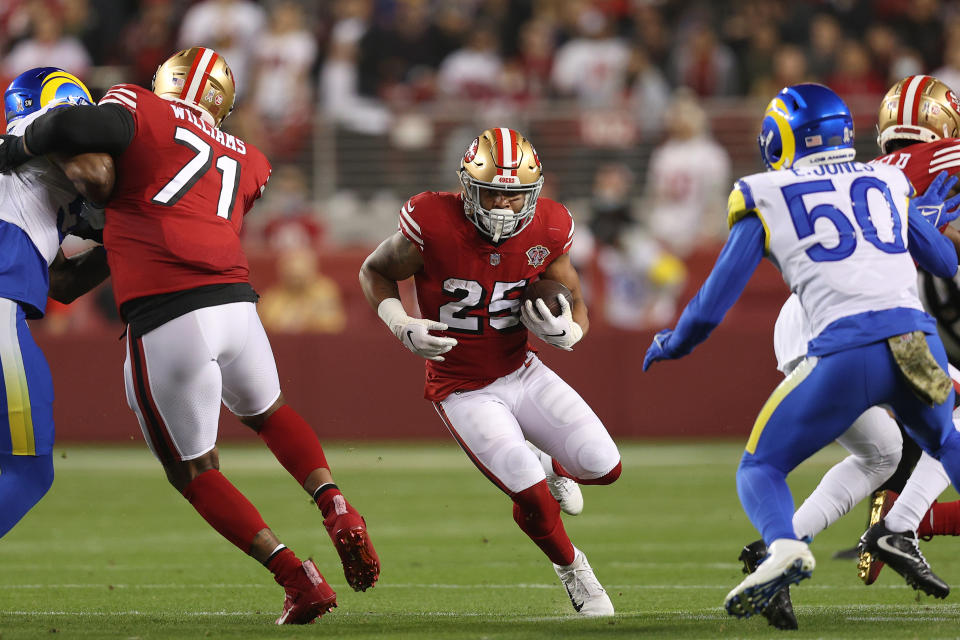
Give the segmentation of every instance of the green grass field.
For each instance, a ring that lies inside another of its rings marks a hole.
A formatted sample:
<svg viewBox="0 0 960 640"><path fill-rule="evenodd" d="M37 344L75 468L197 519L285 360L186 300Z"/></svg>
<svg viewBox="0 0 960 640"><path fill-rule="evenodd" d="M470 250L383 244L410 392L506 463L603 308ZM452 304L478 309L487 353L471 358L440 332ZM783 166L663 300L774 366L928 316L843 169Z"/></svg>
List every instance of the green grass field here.
<svg viewBox="0 0 960 640"><path fill-rule="evenodd" d="M339 607L311 627L271 627L284 597L268 572L217 535L168 484L145 448L57 447L57 478L53 490L0 544L0 638L275 638L280 637L456 639L597 638L714 638L786 636L800 638L943 638L960 636L960 611L953 595L942 601L917 596L894 572L885 569L877 584L867 588L857 579L854 562L831 560L833 551L854 544L867 515L863 505L818 538L812 547L819 563L812 579L793 589L800 632L777 632L760 617L736 621L722 611L723 596L742 578L737 557L741 545L757 537L737 501L733 477L742 444L623 444L624 473L613 487L585 487L586 509L580 517L564 519L571 538L585 551L618 610L615 619L578 620L549 563L512 522L509 503L452 444L327 446L339 486L366 517L384 567L379 584L365 594L348 589L317 510L264 448L224 447L221 454L222 470L255 502L271 528L302 557L312 556L338 593ZM922 545L931 565L949 582L960 582L960 545L953 539L939 539ZM842 451L834 446L801 466L790 480L796 496L805 496Z"/></svg>

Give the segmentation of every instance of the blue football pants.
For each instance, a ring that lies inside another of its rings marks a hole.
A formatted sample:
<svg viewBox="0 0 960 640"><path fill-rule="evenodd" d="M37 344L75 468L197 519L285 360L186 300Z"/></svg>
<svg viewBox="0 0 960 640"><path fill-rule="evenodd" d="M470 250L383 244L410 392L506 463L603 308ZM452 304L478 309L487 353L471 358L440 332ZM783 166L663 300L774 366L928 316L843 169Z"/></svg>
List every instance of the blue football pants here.
<svg viewBox="0 0 960 640"><path fill-rule="evenodd" d="M797 539L792 524L794 504L786 479L787 474L798 465L841 435L861 413L872 406L885 405L892 409L907 431L923 449L942 463L955 487L960 487L960 435L952 421L954 394L952 389L946 403L932 407L927 406L914 394L900 373L886 340L817 358L808 358L775 389L758 416L736 474L738 493L744 510L767 544L779 538ZM931 352L943 368L947 369L947 357L939 337L927 335Z"/></svg>
<svg viewBox="0 0 960 640"><path fill-rule="evenodd" d="M54 476L53 455L49 454L33 456L22 456L0 453L0 539L13 528L33 506L37 504L51 487Z"/></svg>

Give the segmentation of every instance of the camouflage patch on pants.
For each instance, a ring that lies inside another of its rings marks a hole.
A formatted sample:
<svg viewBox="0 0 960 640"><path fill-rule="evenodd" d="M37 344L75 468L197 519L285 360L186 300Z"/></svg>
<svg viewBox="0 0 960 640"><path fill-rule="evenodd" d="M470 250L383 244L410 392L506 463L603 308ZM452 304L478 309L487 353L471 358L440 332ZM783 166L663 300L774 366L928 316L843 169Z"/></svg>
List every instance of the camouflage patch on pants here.
<svg viewBox="0 0 960 640"><path fill-rule="evenodd" d="M887 342L901 373L913 391L926 405L935 406L947 401L952 385L950 377L937 362L931 353L923 331L912 332L887 338Z"/></svg>

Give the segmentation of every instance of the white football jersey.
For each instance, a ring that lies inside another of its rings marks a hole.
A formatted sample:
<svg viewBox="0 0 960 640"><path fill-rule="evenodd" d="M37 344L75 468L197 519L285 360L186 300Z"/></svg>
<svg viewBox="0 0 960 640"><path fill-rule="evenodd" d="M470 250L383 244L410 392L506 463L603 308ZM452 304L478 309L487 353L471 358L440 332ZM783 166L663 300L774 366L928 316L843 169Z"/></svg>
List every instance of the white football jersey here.
<svg viewBox="0 0 960 640"><path fill-rule="evenodd" d="M70 181L58 167L45 157L36 157L8 174L0 174L0 219L23 229L49 265L55 258L62 239L61 230L69 228L76 219L69 206L78 198L78 194ZM49 109L45 108L26 116L12 124L8 129L9 134L21 135L30 123Z"/></svg>
<svg viewBox="0 0 960 640"><path fill-rule="evenodd" d="M898 308L922 309L917 290L915 264L907 250L908 204L913 188L901 170L892 166L850 162L797 168L752 175L737 182L728 202L728 222L731 226L743 216L754 213L762 220L766 234L766 253L778 267L792 292L796 293L810 323L810 333L815 338L828 325L841 318L867 312Z"/></svg>

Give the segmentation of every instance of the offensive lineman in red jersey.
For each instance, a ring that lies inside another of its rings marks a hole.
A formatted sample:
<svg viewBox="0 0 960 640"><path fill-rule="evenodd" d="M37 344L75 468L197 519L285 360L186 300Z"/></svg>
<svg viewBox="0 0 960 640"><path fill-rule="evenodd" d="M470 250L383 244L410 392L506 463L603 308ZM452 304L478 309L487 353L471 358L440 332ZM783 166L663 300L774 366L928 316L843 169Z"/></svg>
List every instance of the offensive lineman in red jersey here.
<svg viewBox="0 0 960 640"><path fill-rule="evenodd" d="M528 343L528 330L555 347L570 350L589 327L578 276L568 256L574 229L572 217L562 204L538 196L543 182L540 163L531 143L513 129L497 128L484 131L468 148L460 163L461 194L426 192L410 198L400 212L399 231L385 241L364 261L359 280L369 303L406 348L427 359L425 397L432 402L447 428L479 470L512 499L515 522L550 559L578 614L593 616L613 615L613 606L582 552L573 546L562 525L560 510L575 515L583 508L578 484L610 484L619 477L621 466L618 450L599 419L579 395L541 362ZM572 292L572 304L560 296L562 315L554 317L540 299L522 309L518 299L526 285L539 277L561 282ZM397 283L413 275L422 319L408 317L400 302Z"/></svg>
<svg viewBox="0 0 960 640"><path fill-rule="evenodd" d="M273 354L254 305L258 297L248 282L248 265L238 236L243 218L263 192L272 169L260 150L217 128L233 107L234 80L227 64L214 50L196 47L176 53L157 69L152 93L136 85L115 85L96 106L65 109L26 131L23 138L4 138L24 154L88 149L112 153L117 164L116 186L106 208L104 239L118 307L128 327L124 374L128 401L137 416L148 445L164 466L168 479L219 533L267 567L287 593L278 623L307 624L336 605L335 594L311 560L301 562L268 528L255 508L220 472L216 439L221 399L242 422L256 431L285 468L315 500L343 564L348 584L358 591L372 587L379 574L379 562L360 515L348 504L334 483L322 447L311 427L283 400Z"/></svg>
<svg viewBox="0 0 960 640"><path fill-rule="evenodd" d="M941 172L946 171L952 176L960 174L960 99L946 84L931 76L918 75L905 78L894 85L882 99L878 120L878 144L883 155L872 162L894 165L901 168L918 191L925 190ZM885 526L892 531L915 530L920 537L927 538L937 535L960 535L960 501L931 504L946 486L945 473L938 462L920 452L918 445L904 433L903 438L904 449L900 464L892 477L873 493L869 522L870 527ZM940 330L953 334L958 308L940 304L936 290L945 287L956 289L956 285L921 271L924 303L937 320ZM875 581L883 564L875 555L860 551L859 575L868 586ZM954 243L960 256L960 230L945 224L940 230ZM957 376L953 384L958 387Z"/></svg>

